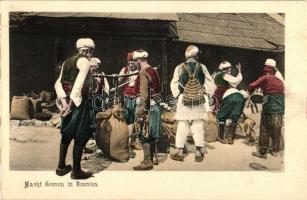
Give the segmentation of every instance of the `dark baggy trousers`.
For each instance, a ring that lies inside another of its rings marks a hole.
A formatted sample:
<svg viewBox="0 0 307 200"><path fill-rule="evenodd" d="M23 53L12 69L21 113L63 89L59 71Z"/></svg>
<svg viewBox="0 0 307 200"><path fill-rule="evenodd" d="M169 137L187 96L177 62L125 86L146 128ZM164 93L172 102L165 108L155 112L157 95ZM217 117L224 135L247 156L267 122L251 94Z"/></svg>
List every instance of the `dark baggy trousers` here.
<svg viewBox="0 0 307 200"><path fill-rule="evenodd" d="M261 154L263 154L267 153L269 143L269 139L271 136L272 140L272 143L273 151L277 153L280 149L281 129L282 129L283 121L283 113L262 113L261 118L260 128L259 145L259 150Z"/></svg>

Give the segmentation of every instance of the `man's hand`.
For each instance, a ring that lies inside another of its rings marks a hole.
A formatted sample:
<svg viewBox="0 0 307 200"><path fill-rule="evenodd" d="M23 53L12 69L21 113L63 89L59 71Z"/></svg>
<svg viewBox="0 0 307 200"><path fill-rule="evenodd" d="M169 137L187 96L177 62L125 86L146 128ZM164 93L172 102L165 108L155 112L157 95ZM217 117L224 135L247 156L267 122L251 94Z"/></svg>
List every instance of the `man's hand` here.
<svg viewBox="0 0 307 200"><path fill-rule="evenodd" d="M72 105L73 107L73 103L70 99L70 101L67 105L67 103L64 103L63 107L60 112L60 116L62 117L66 117L67 116L71 113ZM64 101L66 102L66 100Z"/></svg>
<svg viewBox="0 0 307 200"><path fill-rule="evenodd" d="M241 68L242 68L240 63L239 62L236 66L239 71L240 72L241 72Z"/></svg>

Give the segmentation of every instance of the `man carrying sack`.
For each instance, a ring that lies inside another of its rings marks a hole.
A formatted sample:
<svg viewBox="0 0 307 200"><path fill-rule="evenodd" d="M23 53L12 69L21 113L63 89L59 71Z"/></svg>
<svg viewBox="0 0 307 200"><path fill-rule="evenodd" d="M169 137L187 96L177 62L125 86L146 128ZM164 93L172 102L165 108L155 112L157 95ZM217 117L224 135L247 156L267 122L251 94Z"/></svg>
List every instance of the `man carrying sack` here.
<svg viewBox="0 0 307 200"><path fill-rule="evenodd" d="M217 86L215 93L216 100L215 104L221 104L220 108L218 109L217 116L218 121L219 125L219 132L218 141L223 144L233 144L236 129L238 120L239 120L241 115L242 115L245 103L245 95L238 90L236 88L242 80L241 67L240 63L237 66L239 72L238 72L237 76L231 76L231 64L227 61L223 61L219 66L219 71L216 73L214 81ZM224 135L226 122L227 119L231 119L231 124L229 129L227 140Z"/></svg>
<svg viewBox="0 0 307 200"><path fill-rule="evenodd" d="M139 101L136 109L137 117L137 123L139 128L138 134L140 142L141 142L144 155L144 160L137 166L132 169L136 170L148 170L153 169L153 164L158 165L158 160L156 155L157 151L156 143L159 138L161 134L161 112L159 103L154 100L160 93L160 79L157 71L153 67L149 65L147 61L148 57L148 53L143 50L133 51L133 59L137 61L137 63L140 68L140 72L138 77L136 81L135 90L140 92Z"/></svg>
<svg viewBox="0 0 307 200"><path fill-rule="evenodd" d="M267 158L267 152L269 141L269 137L273 138L272 139L273 147L272 155L277 157L280 150L280 145L281 131L283 123L283 116L285 107L284 104L284 81L282 76L276 68L276 61L272 59L267 59L263 71L263 75L255 81L249 85L249 91L251 92L257 88L261 88L264 95L260 126L259 145L259 152L253 152L252 155L265 159Z"/></svg>
<svg viewBox="0 0 307 200"><path fill-rule="evenodd" d="M81 168L81 161L83 149L91 135L90 128L90 122L89 109L90 107L88 99L89 86L86 78L92 78L89 74L90 64L90 59L94 53L95 45L93 40L89 38L79 38L76 43L76 47L78 50L77 54L65 60L62 67L60 75L55 84L55 87L57 98L61 101L62 107L60 114L62 118L61 125L61 131L62 137L61 139L58 168L56 170L56 175L63 176L71 171L71 179L86 179L92 177L92 173L83 171ZM73 157L73 166L64 164L69 144L74 138Z"/></svg>
<svg viewBox="0 0 307 200"><path fill-rule="evenodd" d="M178 161L183 161L184 159L183 151L186 139L189 133L191 132L196 147L195 156L195 162L203 162L205 150L204 147L204 120L207 120L207 113L210 109L208 99L205 99L204 94L206 92L212 95L215 88L213 81L205 65L201 64L198 60L199 54L199 50L197 46L189 45L185 53L186 61L177 66L175 69L172 81L170 87L171 87L172 95L178 99L175 119L178 120L178 124L175 144L178 150L177 154L171 154L171 159Z"/></svg>

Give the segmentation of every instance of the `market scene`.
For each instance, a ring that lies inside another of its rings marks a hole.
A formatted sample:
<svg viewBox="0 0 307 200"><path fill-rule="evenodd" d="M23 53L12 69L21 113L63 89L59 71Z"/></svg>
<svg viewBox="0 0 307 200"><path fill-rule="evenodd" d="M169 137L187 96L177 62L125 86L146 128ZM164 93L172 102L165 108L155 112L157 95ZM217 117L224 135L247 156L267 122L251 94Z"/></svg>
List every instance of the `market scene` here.
<svg viewBox="0 0 307 200"><path fill-rule="evenodd" d="M247 171L260 170L279 171L284 169L284 112L285 108L284 83L284 14L250 13L150 13L146 14L118 13L28 13L15 12L10 14L10 116L11 120L10 135L10 169L20 171L54 171L57 176L68 176L72 179L88 179L106 170L151 171Z"/></svg>

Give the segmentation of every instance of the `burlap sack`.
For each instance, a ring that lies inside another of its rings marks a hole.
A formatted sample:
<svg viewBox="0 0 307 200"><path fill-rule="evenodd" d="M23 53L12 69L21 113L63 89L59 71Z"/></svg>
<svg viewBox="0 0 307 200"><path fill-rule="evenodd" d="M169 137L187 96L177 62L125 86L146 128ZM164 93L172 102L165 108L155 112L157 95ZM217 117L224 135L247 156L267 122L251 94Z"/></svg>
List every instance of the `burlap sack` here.
<svg viewBox="0 0 307 200"><path fill-rule="evenodd" d="M161 121L166 123L168 124L172 124L176 122L175 117L176 112L174 110L173 112L167 111L168 112L164 112L161 116Z"/></svg>
<svg viewBox="0 0 307 200"><path fill-rule="evenodd" d="M119 120L112 115L109 119L103 119L98 121L98 127L97 127L95 136L96 142L99 148L108 156L112 159L113 159L119 162L127 162L129 159L129 155L128 138L129 140L128 127L126 123L127 122L121 121Z"/></svg>
<svg viewBox="0 0 307 200"><path fill-rule="evenodd" d="M33 118L33 108L29 98L25 96L14 96L12 100L11 107L10 119L21 120L28 120Z"/></svg>
<svg viewBox="0 0 307 200"><path fill-rule="evenodd" d="M208 121L204 121L204 127L205 133L204 137L206 142L213 142L217 141L218 135L218 126L215 114L211 112L208 112Z"/></svg>
<svg viewBox="0 0 307 200"><path fill-rule="evenodd" d="M33 109L33 113L34 115L38 113L42 112L41 101L37 99L30 98L30 100L32 104Z"/></svg>

